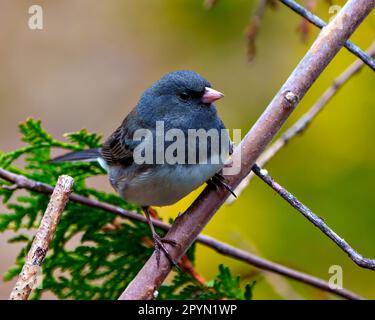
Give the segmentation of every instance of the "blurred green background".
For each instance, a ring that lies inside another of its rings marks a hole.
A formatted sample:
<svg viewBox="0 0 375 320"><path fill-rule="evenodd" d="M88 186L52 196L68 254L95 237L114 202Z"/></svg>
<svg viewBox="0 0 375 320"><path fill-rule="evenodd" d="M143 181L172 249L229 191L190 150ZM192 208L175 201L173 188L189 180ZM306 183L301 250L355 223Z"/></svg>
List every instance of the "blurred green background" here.
<svg viewBox="0 0 375 320"><path fill-rule="evenodd" d="M74 0L37 1L44 9L44 29L36 32L28 28L28 9L35 1L0 0L0 7L0 149L6 151L20 147L17 124L30 116L41 119L45 128L55 136L82 128L109 135L136 103L143 90L166 72L178 69L193 69L209 79L215 88L225 93L225 98L216 105L228 129L241 128L245 135L312 43L318 32L313 26L306 42L301 41L301 35L296 30L302 19L280 3L275 10L267 7L257 39L257 56L253 62L247 63L244 33L256 0L220 0L212 10L206 10L201 0L142 0L138 1L112 0L104 1ZM374 127L374 73L366 66L362 72L351 80L339 93L303 136L294 140L274 158L267 168L272 175L319 215L357 250L365 256L375 258L375 208L374 185L375 176ZM343 286L369 298L375 298L375 273L358 267L328 239L263 183L255 179L234 204L222 207L203 232L207 234L270 259L328 280L330 276L328 270L331 265L340 265L343 269ZM197 250L197 270L209 280L217 273L217 264L224 263L245 279L256 279L258 283L254 291L254 299L324 299L334 297L315 289L277 276L266 274L200 246ZM356 59L345 50L341 50L308 93L288 122L286 128L312 105L336 76ZM373 12L352 37L353 42L365 50L375 38L375 17ZM10 233L0 234L0 273L4 272L13 262L19 246L5 242ZM158 209L166 219L185 209L197 195L197 191L174 206ZM330 18L328 1L317 0L316 13L326 21ZM0 282L0 298L7 299L13 283ZM99 189L111 190L104 176L91 182ZM341 5L346 1L332 0L332 4Z"/></svg>

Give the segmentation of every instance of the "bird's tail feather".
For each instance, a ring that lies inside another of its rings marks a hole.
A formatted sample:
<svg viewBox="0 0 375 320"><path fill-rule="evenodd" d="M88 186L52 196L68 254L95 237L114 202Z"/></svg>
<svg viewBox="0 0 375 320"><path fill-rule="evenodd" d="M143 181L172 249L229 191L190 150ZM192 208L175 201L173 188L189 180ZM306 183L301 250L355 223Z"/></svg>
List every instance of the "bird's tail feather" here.
<svg viewBox="0 0 375 320"><path fill-rule="evenodd" d="M90 149L79 151L75 151L62 155L51 160L50 161L51 163L66 162L82 161L86 162L97 161L98 159L101 155L99 147L94 149Z"/></svg>

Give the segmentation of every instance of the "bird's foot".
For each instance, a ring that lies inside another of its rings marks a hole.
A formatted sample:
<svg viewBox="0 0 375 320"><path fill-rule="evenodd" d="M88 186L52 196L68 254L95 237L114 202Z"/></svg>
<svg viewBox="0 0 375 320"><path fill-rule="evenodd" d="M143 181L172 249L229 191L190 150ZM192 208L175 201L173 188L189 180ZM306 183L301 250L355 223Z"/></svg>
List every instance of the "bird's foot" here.
<svg viewBox="0 0 375 320"><path fill-rule="evenodd" d="M178 244L178 243L172 239L162 238L158 235L155 233L153 236L154 245L157 263L158 267L160 263L160 251L163 251L166 256L172 265L178 268L178 264L177 263L171 256L169 251L164 244L168 244L174 247L179 245Z"/></svg>

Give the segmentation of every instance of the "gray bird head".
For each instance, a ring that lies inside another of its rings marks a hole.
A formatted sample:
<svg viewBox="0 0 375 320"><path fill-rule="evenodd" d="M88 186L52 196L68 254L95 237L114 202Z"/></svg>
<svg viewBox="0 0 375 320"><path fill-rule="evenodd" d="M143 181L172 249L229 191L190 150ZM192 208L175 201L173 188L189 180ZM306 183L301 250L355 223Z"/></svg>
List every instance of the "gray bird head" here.
<svg viewBox="0 0 375 320"><path fill-rule="evenodd" d="M211 84L204 78L195 72L187 70L180 70L169 73L165 75L144 92L137 106L137 113L150 124L156 121L165 121L167 127L179 127L194 128L199 127L203 128L212 126L217 117L216 113L216 109L213 102L223 97L223 94L211 88Z"/></svg>

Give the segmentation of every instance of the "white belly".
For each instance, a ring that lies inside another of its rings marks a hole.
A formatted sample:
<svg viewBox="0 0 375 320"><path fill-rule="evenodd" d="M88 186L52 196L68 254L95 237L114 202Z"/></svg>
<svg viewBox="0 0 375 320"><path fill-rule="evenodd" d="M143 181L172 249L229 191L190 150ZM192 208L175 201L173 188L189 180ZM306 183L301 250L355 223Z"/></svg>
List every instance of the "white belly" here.
<svg viewBox="0 0 375 320"><path fill-rule="evenodd" d="M139 205L146 206L150 205L161 206L169 205L178 201L207 181L222 168L222 164L199 164L195 165L160 166L157 170L150 170L141 175L135 177L126 183L126 187L119 191L124 199L128 201Z"/></svg>

